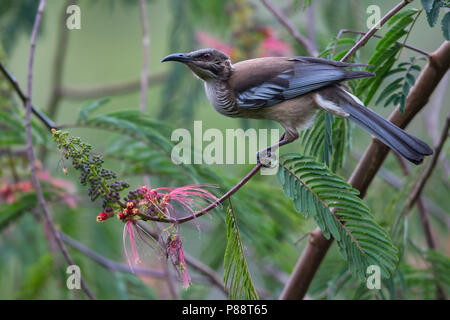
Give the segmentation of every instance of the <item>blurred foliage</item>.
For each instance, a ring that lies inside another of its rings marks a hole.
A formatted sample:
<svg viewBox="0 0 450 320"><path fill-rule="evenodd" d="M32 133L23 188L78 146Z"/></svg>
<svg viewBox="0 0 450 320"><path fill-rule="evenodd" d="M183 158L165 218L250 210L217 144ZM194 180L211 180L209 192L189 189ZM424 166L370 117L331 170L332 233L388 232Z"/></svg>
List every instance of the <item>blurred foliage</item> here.
<svg viewBox="0 0 450 320"><path fill-rule="evenodd" d="M12 51L15 43L20 34L31 32L31 29L34 22L35 15L38 5L38 1L25 1L5 0L0 1L0 30L2 30L0 37L3 46L8 53Z"/></svg>

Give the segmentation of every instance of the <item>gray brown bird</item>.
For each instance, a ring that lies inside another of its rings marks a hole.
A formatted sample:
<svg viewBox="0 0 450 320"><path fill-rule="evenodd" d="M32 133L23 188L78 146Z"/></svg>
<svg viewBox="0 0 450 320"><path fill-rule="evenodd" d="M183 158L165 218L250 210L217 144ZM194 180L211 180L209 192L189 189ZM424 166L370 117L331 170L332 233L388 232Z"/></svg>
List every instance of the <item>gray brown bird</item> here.
<svg viewBox="0 0 450 320"><path fill-rule="evenodd" d="M376 76L371 72L347 70L346 67L359 67L367 65L347 63L312 57L269 57L247 60L233 64L226 54L216 49L208 48L186 53L177 53L169 55L160 61L178 61L190 68L197 77L204 81L206 94L213 107L221 114L229 117L276 120L285 130L278 144L270 147L267 151L296 140L299 136L298 129L302 130L312 126L316 112L321 109L337 116L348 118L408 160L415 164L420 164L425 156L432 154L431 148L424 142L401 129L364 106L360 100L345 89L341 82L348 80Z"/></svg>

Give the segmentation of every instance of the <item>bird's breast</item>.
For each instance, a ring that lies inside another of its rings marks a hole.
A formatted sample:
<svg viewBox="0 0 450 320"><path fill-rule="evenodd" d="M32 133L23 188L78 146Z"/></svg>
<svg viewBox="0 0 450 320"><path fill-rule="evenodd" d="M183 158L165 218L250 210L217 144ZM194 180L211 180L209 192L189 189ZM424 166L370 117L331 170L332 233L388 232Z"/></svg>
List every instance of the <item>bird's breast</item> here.
<svg viewBox="0 0 450 320"><path fill-rule="evenodd" d="M226 84L222 82L209 81L205 83L205 89L207 97L214 109L221 114L232 117L236 117L238 112L236 105L229 89Z"/></svg>

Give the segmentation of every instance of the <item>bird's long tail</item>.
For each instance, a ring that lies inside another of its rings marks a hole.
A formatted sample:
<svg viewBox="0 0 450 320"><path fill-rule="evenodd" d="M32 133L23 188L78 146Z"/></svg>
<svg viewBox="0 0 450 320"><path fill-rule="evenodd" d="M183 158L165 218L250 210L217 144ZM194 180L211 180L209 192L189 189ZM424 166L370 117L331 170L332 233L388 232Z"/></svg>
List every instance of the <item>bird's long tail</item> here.
<svg viewBox="0 0 450 320"><path fill-rule="evenodd" d="M348 119L349 119L374 136L403 157L415 164L419 164L423 161L424 157L433 153L432 149L424 142L401 129L392 123L386 120L368 108L364 107L357 98L347 92L342 90L347 95L346 102L341 104L340 107L349 114Z"/></svg>

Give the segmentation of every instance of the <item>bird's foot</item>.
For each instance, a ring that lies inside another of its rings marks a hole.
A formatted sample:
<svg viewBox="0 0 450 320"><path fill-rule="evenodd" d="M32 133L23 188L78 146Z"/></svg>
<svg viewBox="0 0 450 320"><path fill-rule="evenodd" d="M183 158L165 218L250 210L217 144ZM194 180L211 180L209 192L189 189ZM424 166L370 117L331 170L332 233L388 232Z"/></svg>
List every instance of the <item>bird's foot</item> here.
<svg viewBox="0 0 450 320"><path fill-rule="evenodd" d="M275 168L277 165L277 160L276 153L272 153L270 149L271 148L257 152L257 163L262 165L263 167L268 168Z"/></svg>

